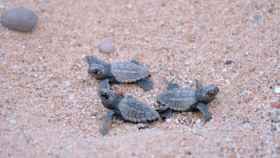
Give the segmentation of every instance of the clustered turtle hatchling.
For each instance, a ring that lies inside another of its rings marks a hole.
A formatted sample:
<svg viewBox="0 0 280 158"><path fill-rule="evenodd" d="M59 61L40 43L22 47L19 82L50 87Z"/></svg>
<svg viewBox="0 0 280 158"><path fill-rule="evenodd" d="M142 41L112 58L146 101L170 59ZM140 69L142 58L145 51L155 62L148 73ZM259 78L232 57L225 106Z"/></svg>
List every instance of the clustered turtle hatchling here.
<svg viewBox="0 0 280 158"><path fill-rule="evenodd" d="M124 120L127 121L134 123L145 123L154 121L159 119L160 117L159 113L144 103L139 101L135 98L129 95L122 95L118 94L111 89L110 90L109 80L107 79L101 81L99 89L99 95L101 99L103 106L110 110L105 117L100 129L100 131L102 135L106 135L108 132L111 126L113 117L115 116Z"/></svg>
<svg viewBox="0 0 280 158"><path fill-rule="evenodd" d="M149 106L130 95L119 94L112 90L110 83L135 83L146 91L153 89L153 83L150 79L150 74L147 67L134 60L119 62L114 62L110 64L103 61L94 56L86 56L86 59L89 66L88 69L88 73L100 81L98 93L102 103L105 108L109 109L109 111L106 115L101 125L100 131L102 135L106 135L109 131L114 117L116 117L132 123L145 123L155 121L162 118L170 116L172 111L200 111L203 115L203 119L205 122L211 119L211 114L208 109L208 104L215 98L219 91L218 87L214 85L209 85L203 86L196 80L196 89L179 87L179 85L174 83L169 83L167 90L162 93L157 97L157 101L159 104L159 108L155 110Z"/></svg>
<svg viewBox="0 0 280 158"><path fill-rule="evenodd" d="M203 86L197 82L196 83L196 90L194 90L190 88L180 88L178 84L172 83L169 84L166 91L162 93L158 96L157 101L160 105L158 110L157 111L163 116L170 116L170 112L173 111L189 111L198 110L203 114L203 118L205 122L211 119L211 113L209 113L208 108L208 103L210 103L215 97L219 91L218 87L214 85L209 85Z"/></svg>
<svg viewBox="0 0 280 158"><path fill-rule="evenodd" d="M86 56L86 59L89 66L88 69L88 73L92 75L94 77L99 80L109 79L110 83L135 83L146 91L151 90L153 87L153 82L149 79L150 75L148 69L145 65L141 64L135 60L126 61L118 62L114 62L110 64L103 61L94 56Z"/></svg>

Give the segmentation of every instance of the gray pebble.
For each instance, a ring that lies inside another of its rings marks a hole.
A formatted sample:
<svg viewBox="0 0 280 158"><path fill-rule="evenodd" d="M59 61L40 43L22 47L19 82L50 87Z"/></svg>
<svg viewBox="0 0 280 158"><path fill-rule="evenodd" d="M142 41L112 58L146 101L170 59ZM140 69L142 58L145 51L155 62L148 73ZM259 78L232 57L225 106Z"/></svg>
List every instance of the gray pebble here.
<svg viewBox="0 0 280 158"><path fill-rule="evenodd" d="M232 60L226 60L224 64L227 65L233 64L235 62Z"/></svg>
<svg viewBox="0 0 280 158"><path fill-rule="evenodd" d="M99 52L104 53L109 53L107 54L115 52L114 51L113 40L111 39L106 39L104 40L100 43L99 43L97 47L98 47L99 51Z"/></svg>
<svg viewBox="0 0 280 158"><path fill-rule="evenodd" d="M31 10L23 7L18 7L20 8L15 8L5 11L1 17L1 21L2 25L8 28L8 29L23 32L32 32L34 29L37 23L38 19L37 15Z"/></svg>

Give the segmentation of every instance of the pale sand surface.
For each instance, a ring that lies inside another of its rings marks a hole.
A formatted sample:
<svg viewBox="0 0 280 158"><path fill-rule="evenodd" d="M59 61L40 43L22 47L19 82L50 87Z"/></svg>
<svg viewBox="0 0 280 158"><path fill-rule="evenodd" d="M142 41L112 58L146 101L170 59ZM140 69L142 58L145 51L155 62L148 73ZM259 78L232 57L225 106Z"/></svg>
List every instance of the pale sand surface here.
<svg viewBox="0 0 280 158"><path fill-rule="evenodd" d="M280 158L280 121L272 123L271 118L277 109L271 107L271 103L279 101L279 94L274 94L272 88L280 84L280 52L280 0L133 0L0 0L0 4L7 8L23 6L33 9L39 16L38 28L32 33L26 34L12 31L0 26L0 158L31 158L35 157L66 158L106 157L113 158L136 157L143 158L199 157L211 158L220 157L233 158L237 157L268 158ZM149 66L155 85L154 89L146 93L136 86L130 85L115 86L116 90L128 93L151 105L155 105L155 97L165 89L166 82L173 79L182 85L189 85L194 78L207 83L217 84L221 90L217 98L210 106L210 110L213 114L213 119L204 126L200 126L201 115L196 113L185 113L177 114L165 122L158 122L151 124L148 129L138 130L138 125L116 121L108 136L102 137L98 131L101 117L106 113L96 93L98 82L88 76L84 56L93 54L107 61L124 60L135 58ZM99 53L96 46L105 38L113 38L116 51L110 55ZM225 65L226 60L233 60L232 64Z"/></svg>

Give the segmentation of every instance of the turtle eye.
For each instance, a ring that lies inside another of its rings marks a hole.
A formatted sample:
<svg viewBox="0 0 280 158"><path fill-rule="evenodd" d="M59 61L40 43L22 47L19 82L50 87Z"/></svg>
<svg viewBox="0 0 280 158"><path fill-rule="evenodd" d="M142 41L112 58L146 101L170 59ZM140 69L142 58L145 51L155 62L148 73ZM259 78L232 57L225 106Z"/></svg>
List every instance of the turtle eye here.
<svg viewBox="0 0 280 158"><path fill-rule="evenodd" d="M93 68L94 69L90 68L88 71L89 73L97 75L99 73L98 70L99 69L95 69Z"/></svg>
<svg viewBox="0 0 280 158"><path fill-rule="evenodd" d="M96 74L101 75L103 72L101 70L97 70Z"/></svg>
<svg viewBox="0 0 280 158"><path fill-rule="evenodd" d="M209 91L207 95L210 97L214 97L216 93L214 92L216 91Z"/></svg>
<svg viewBox="0 0 280 158"><path fill-rule="evenodd" d="M96 75L102 75L103 73L104 72L100 69L95 69L91 71L93 72L91 73L94 73Z"/></svg>
<svg viewBox="0 0 280 158"><path fill-rule="evenodd" d="M93 72L93 73L97 75L101 73L100 72L98 69L94 69Z"/></svg>
<svg viewBox="0 0 280 158"><path fill-rule="evenodd" d="M213 97L213 91L212 93L211 91L206 94L211 97L212 95Z"/></svg>
<svg viewBox="0 0 280 158"><path fill-rule="evenodd" d="M93 72L94 74L98 74L98 70L96 69L94 69Z"/></svg>
<svg viewBox="0 0 280 158"><path fill-rule="evenodd" d="M101 98L102 97L106 99L109 99L109 95L105 92L101 92L100 96L101 94Z"/></svg>

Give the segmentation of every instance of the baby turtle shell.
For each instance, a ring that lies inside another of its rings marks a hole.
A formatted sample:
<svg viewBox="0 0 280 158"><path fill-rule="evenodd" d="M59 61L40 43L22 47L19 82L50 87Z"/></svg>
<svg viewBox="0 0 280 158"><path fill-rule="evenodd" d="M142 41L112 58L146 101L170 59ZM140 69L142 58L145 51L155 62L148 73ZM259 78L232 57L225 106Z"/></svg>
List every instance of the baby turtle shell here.
<svg viewBox="0 0 280 158"><path fill-rule="evenodd" d="M144 65L138 64L134 62L130 61L126 61L124 62L120 62L112 63L111 66L111 72L117 81L127 83L134 82L150 76L148 69Z"/></svg>
<svg viewBox="0 0 280 158"><path fill-rule="evenodd" d="M109 79L110 84L131 83L137 84L140 87L145 91L150 91L153 87L153 82L150 78L150 74L148 70L147 66L144 65L135 60L122 61L118 62L114 62L111 64L99 59L95 56L86 56L86 60L88 64L88 73L93 77L99 80Z"/></svg>
<svg viewBox="0 0 280 158"><path fill-rule="evenodd" d="M178 84L170 83L168 86L166 91L162 93L158 96L157 101L160 105L157 111L161 113L161 117L165 118L171 116L171 111L191 111L196 110L200 111L203 115L203 118L205 122L211 119L211 114L208 109L208 104L215 99L215 97L218 93L219 92L219 88L215 85L210 85L202 86L197 80L196 85L196 90L194 90L190 88L180 88Z"/></svg>
<svg viewBox="0 0 280 158"><path fill-rule="evenodd" d="M195 91L189 88L183 88L181 89L174 89L166 91L159 95L157 101L164 105L168 105L169 108L175 111L186 111L192 108L190 107L195 104L197 102L196 95Z"/></svg>
<svg viewBox="0 0 280 158"><path fill-rule="evenodd" d="M134 97L127 95L122 99L118 105L118 108L123 119L136 123L153 121L159 119L160 117L157 111L156 111L150 107L139 101L134 98Z"/></svg>
<svg viewBox="0 0 280 158"><path fill-rule="evenodd" d="M114 116L115 117L116 117L132 123L149 123L156 120L161 119L159 114L156 110L142 102L133 97L134 96L118 94L115 92L110 88L108 88L108 82L104 80L104 81L100 87L99 91L99 95L103 106L109 110L106 115L103 119L100 129L100 133L105 136L109 131L112 126Z"/></svg>

